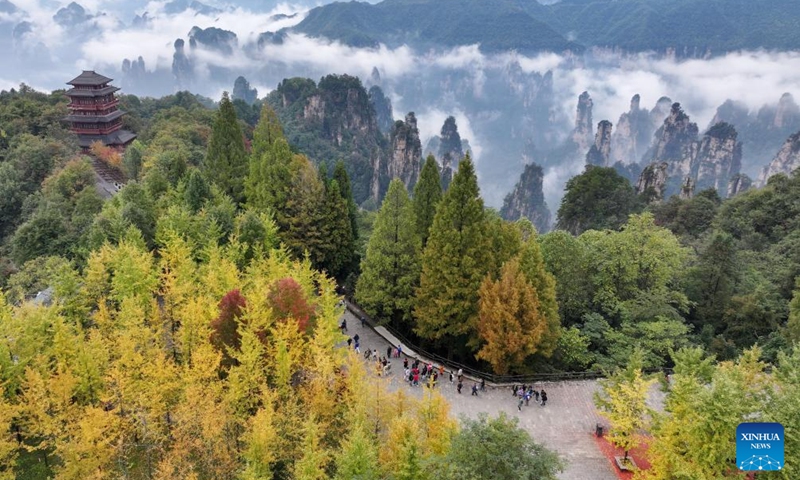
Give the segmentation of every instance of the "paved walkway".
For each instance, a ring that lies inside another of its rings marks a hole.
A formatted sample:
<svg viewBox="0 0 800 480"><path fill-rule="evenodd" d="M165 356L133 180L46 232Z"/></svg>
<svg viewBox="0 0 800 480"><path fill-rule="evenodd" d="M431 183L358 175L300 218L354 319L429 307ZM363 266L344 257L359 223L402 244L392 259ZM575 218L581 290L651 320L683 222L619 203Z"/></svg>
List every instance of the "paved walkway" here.
<svg viewBox="0 0 800 480"><path fill-rule="evenodd" d="M536 388L546 390L548 397L547 407L542 407L533 403L519 411L517 407L517 400L508 388L496 389L489 387L477 397L470 395L472 382L466 380L460 396L456 391L455 384L450 384L445 373L445 380L437 387L449 402L453 415L474 418L483 411L493 417L501 412L520 419L520 425L528 431L536 441L557 452L567 463L566 470L558 476L564 480L617 480L609 462L600 451L592 438L596 424L601 421L595 410L592 399L593 393L598 387L595 380L536 383ZM361 327L359 320L348 311L346 315L349 336L359 334L362 353L367 349L377 349L380 356L385 356L389 343L369 327ZM422 395L423 387L411 387L402 380L402 359L392 359L393 366L390 378L390 388L405 388L418 397Z"/></svg>

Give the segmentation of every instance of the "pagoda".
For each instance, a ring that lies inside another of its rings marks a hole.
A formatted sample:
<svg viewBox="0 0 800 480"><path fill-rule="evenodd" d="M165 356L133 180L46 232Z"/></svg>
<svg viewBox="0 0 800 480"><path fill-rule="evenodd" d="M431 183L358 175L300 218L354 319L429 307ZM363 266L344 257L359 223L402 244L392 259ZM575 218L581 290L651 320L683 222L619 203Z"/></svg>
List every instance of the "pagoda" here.
<svg viewBox="0 0 800 480"><path fill-rule="evenodd" d="M79 76L67 83L73 87L65 93L71 99L69 104L70 114L63 119L71 124L70 130L78 136L79 144L83 150L88 150L93 142L98 141L105 145L121 149L134 140L137 136L129 131L122 129L122 116L126 113L117 108L119 101L113 94L120 89L108 84L113 80L93 71L83 71Z"/></svg>

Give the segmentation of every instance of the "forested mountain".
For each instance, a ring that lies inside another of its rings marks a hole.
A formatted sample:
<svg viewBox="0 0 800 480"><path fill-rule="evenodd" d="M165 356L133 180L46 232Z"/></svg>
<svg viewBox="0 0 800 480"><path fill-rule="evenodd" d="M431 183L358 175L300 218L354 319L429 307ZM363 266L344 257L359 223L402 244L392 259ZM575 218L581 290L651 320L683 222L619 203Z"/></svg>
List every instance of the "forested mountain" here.
<svg viewBox="0 0 800 480"><path fill-rule="evenodd" d="M800 15L793 0L682 0L666 2L658 0L564 0L548 5L522 0L461 1L455 0L386 0L374 5L354 2L330 4L313 10L294 30L313 36L322 36L355 46L398 45L405 43L420 47L470 45L478 42L485 52L513 49L521 52L552 51L579 52L585 48L600 47L636 52L652 50L671 53L684 57L701 57L741 49L791 49L800 46L800 35L794 27L800 19Z"/></svg>

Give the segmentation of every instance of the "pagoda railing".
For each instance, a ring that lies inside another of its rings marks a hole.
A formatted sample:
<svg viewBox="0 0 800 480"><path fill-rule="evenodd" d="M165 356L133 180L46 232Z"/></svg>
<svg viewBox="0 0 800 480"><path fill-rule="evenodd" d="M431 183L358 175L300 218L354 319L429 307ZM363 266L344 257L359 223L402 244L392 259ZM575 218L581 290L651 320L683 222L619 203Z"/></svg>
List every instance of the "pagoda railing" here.
<svg viewBox="0 0 800 480"><path fill-rule="evenodd" d="M70 130L75 134L98 135L104 135L118 130L122 127L122 123L111 126L110 128L98 129L72 128Z"/></svg>
<svg viewBox="0 0 800 480"><path fill-rule="evenodd" d="M87 104L83 104L71 102L67 105L69 109L78 110L84 110L95 111L102 110L118 106L120 100L115 98L114 100L108 102Z"/></svg>

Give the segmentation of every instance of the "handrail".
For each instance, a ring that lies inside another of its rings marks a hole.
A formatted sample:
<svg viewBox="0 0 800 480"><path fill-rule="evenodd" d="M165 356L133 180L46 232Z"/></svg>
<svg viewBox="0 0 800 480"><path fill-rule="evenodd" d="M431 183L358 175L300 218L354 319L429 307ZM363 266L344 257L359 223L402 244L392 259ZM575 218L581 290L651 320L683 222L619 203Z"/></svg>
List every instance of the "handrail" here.
<svg viewBox="0 0 800 480"><path fill-rule="evenodd" d="M420 356L444 366L449 370L454 371L461 369L469 377L479 380L485 380L487 384L495 386L509 386L517 384L525 384L571 380L591 380L605 377L605 373L598 370L592 370L580 372L564 372L540 373L525 375L499 375L480 371L473 368L445 358L437 354L426 351L411 342L389 325L382 325L375 321L353 299L345 298L345 306L356 316L364 319L371 327L380 326L388 331L404 345L410 348ZM646 369L643 373L660 373L671 374L673 369ZM378 331L374 332L379 335Z"/></svg>

